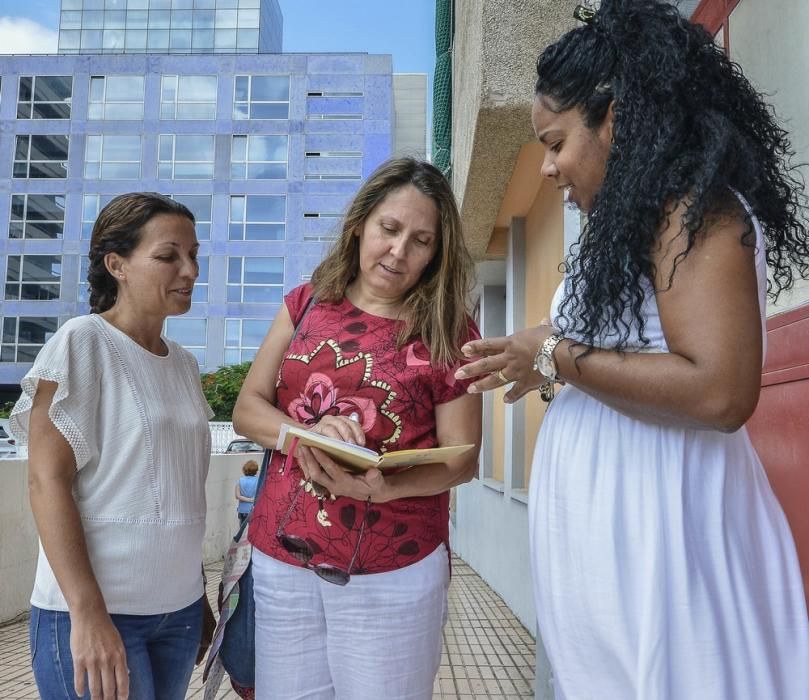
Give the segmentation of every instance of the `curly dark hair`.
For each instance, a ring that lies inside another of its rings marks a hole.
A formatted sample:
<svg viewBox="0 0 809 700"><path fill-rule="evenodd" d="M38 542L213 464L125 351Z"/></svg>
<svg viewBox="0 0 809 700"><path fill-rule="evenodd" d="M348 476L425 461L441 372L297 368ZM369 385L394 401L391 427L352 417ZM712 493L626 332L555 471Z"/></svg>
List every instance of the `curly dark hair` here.
<svg viewBox="0 0 809 700"><path fill-rule="evenodd" d="M687 203L682 227L688 238L687 248L674 263L680 262L719 216L744 217L733 191L744 195L762 225L771 277L769 292L773 299L793 285L796 276L809 276L809 237L803 219L806 201L801 174L790 162L794 153L787 134L778 124L771 108L704 29L685 20L674 5L658 0L603 0L592 21L571 31L543 51L537 62L536 94L551 98L554 111L580 108L586 126L593 129L601 125L614 101L613 138L602 187L596 196L579 242L570 249L564 264L569 284L560 309L567 331L577 334L587 346L606 336L617 337L616 349L625 349L630 330L625 313L629 311L644 343L643 278L653 279L652 247L665 221L681 202ZM752 224L747 216L747 227L741 243L755 245Z"/></svg>
<svg viewBox="0 0 809 700"><path fill-rule="evenodd" d="M92 229L89 254L88 280L90 293L90 313L101 313L112 307L117 299L117 282L107 269L105 263L105 256L113 252L125 258L129 257L140 242L142 227L158 214L171 214L183 216L195 223L194 215L186 206L161 194L152 192L134 192L120 195L111 200L100 212Z"/></svg>

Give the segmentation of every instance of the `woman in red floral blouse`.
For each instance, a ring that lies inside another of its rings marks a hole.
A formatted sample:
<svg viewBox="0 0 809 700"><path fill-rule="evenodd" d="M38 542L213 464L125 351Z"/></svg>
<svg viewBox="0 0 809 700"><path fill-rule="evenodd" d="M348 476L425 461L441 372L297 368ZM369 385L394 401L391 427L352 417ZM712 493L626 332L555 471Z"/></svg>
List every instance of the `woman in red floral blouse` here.
<svg viewBox="0 0 809 700"><path fill-rule="evenodd" d="M464 342L480 336L465 307L472 270L453 194L442 174L429 164L407 158L388 161L367 179L350 205L336 246L316 270L311 283L289 292L248 374L234 412L235 430L263 445L274 447L281 423L296 424L318 433L384 451L472 443L479 447L481 436L481 397L466 393L466 382L454 379ZM344 470L321 451L300 446L291 469L283 470L283 455L275 453L251 521L257 633L256 698L428 699L439 664L449 579L448 520L449 489L472 479L477 471L477 448L447 462L417 466L394 473L374 469L358 475Z"/></svg>

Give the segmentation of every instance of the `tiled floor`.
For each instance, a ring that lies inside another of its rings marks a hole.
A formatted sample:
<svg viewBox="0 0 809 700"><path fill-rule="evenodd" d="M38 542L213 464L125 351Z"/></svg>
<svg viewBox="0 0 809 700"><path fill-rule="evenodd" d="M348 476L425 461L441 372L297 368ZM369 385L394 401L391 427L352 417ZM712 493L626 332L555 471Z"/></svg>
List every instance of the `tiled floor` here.
<svg viewBox="0 0 809 700"><path fill-rule="evenodd" d="M505 604L467 564L456 557L453 561L453 575L449 598L449 617L444 633L444 650L438 676L435 682L433 700L469 700L480 698L533 698L535 642ZM26 620L0 628L0 700L35 699L39 697L30 672ZM201 699L203 695L200 669L194 673L187 698ZM218 582L215 567L209 573L208 595L214 599ZM238 700L238 696L223 686L217 700Z"/></svg>

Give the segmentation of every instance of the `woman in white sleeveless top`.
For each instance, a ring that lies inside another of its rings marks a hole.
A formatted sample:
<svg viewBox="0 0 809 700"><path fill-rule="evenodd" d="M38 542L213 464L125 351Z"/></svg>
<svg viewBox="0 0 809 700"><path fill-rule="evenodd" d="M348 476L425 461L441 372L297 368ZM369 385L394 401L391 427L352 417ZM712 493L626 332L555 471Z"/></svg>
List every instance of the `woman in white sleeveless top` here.
<svg viewBox="0 0 809 700"><path fill-rule="evenodd" d="M805 700L809 695L809 626L800 570L790 530L744 427L758 400L762 364L768 264L773 295L791 286L795 274L808 278L809 246L798 180L784 159L791 147L765 103L705 31L683 20L674 6L655 0L603 0L599 11L577 10L584 23L545 50L539 58L533 126L546 151L540 174L588 214L586 226L567 259L565 280L553 300L550 321L512 336L468 343L467 354L486 356L461 370L457 376L478 376L472 391L484 391L515 381L505 400L513 401L539 386L549 399L555 383L564 383L546 414L536 445L530 488L529 516L536 605L541 636L552 664L558 700Z"/></svg>
<svg viewBox="0 0 809 700"><path fill-rule="evenodd" d="M87 699L184 700L199 645L203 612L201 564L206 512L204 486L210 457L209 408L201 390L198 365L193 355L160 334L166 317L188 312L198 269L194 217L186 207L154 192L116 196L100 213L91 234L88 276L91 314L68 320L46 344L22 382L23 393L11 415L13 431L29 444L29 478L31 503L40 537L40 552L31 604L30 641L34 674L41 696L50 700Z"/></svg>

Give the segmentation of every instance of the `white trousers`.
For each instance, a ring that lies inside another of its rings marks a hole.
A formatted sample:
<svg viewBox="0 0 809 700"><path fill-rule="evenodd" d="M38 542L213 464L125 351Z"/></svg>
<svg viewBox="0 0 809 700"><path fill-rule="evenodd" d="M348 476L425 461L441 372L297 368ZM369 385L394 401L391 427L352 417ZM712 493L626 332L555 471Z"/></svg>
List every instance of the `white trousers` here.
<svg viewBox="0 0 809 700"><path fill-rule="evenodd" d="M353 576L344 588L322 580L310 570L286 564L253 550L254 593L256 609L256 700L430 700L442 650L442 630L446 620L449 567L446 547L442 543L437 550L415 564L393 572Z"/></svg>

